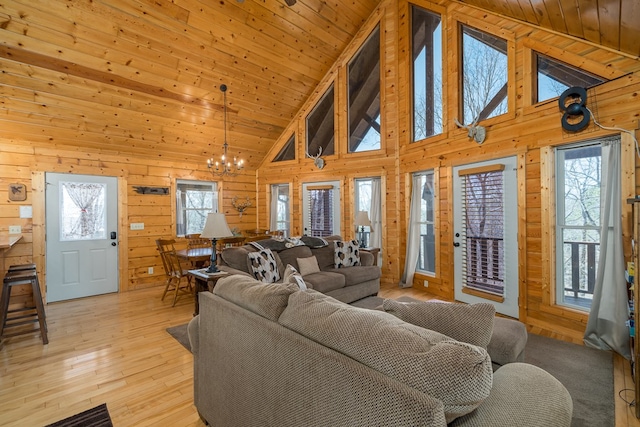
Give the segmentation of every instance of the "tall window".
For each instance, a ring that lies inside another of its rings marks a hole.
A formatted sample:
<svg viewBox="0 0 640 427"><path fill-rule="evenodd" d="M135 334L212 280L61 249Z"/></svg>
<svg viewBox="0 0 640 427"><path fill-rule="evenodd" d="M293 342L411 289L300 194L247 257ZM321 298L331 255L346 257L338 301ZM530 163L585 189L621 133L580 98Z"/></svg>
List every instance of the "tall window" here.
<svg viewBox="0 0 640 427"><path fill-rule="evenodd" d="M360 152L380 149L380 41L379 28L377 27L365 42L360 50L348 65L348 86L349 106L348 115L349 137L349 152Z"/></svg>
<svg viewBox="0 0 640 427"><path fill-rule="evenodd" d="M417 221L420 237L417 270L432 274L435 274L435 230L434 217L435 213L434 208L435 195L434 182L434 175L433 171L427 171L414 174L414 186L418 186L420 194L420 213ZM416 191L412 194L417 195Z"/></svg>
<svg viewBox="0 0 640 427"><path fill-rule="evenodd" d="M443 132L442 120L442 42L441 38L442 28L440 16L413 5L411 10L412 20L412 40L413 76L413 141L417 141Z"/></svg>
<svg viewBox="0 0 640 427"><path fill-rule="evenodd" d="M363 238L365 246L371 246L370 239L371 230L373 226L372 211L372 194L373 178L362 178L355 180L355 211L366 211L372 226L357 226L357 234L358 238ZM361 232L364 236L359 236Z"/></svg>
<svg viewBox="0 0 640 427"><path fill-rule="evenodd" d="M507 41L488 34L474 28L462 25L462 103L464 124L468 124L483 120L503 114L507 112L508 79L507 48Z"/></svg>
<svg viewBox="0 0 640 427"><path fill-rule="evenodd" d="M270 227L271 231L279 230L283 232L285 237L290 236L290 205L289 184L275 184L271 186L271 220Z"/></svg>
<svg viewBox="0 0 640 427"><path fill-rule="evenodd" d="M556 279L557 303L585 310L590 308L593 296L600 248L600 237L601 187L603 172L601 157L601 147L598 141L582 144L556 148Z"/></svg>
<svg viewBox="0 0 640 427"><path fill-rule="evenodd" d="M213 182L191 181L178 180L176 187L176 232L177 236L183 236L187 234L198 234L202 232L207 214L218 211L218 202L217 183Z"/></svg>
<svg viewBox="0 0 640 427"><path fill-rule="evenodd" d="M315 157L320 152L322 156L334 154L334 88L333 83L322 98L307 117L306 121L307 139L307 153Z"/></svg>
<svg viewBox="0 0 640 427"><path fill-rule="evenodd" d="M605 81L604 79L598 77L569 65L537 53L535 54L537 71L537 86L536 102L540 102L560 96L565 90L571 87L580 87L587 88Z"/></svg>

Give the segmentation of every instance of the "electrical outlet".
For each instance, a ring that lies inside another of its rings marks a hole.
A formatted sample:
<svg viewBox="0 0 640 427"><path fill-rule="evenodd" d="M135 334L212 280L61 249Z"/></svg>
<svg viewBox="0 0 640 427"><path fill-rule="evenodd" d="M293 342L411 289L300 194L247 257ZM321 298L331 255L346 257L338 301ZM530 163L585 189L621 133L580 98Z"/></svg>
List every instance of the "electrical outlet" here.
<svg viewBox="0 0 640 427"><path fill-rule="evenodd" d="M423 281L423 286L426 287L430 286L429 285L429 282L426 280Z"/></svg>
<svg viewBox="0 0 640 427"><path fill-rule="evenodd" d="M153 274L154 272L154 268L152 267L148 267L148 274Z"/></svg>
<svg viewBox="0 0 640 427"><path fill-rule="evenodd" d="M144 230L144 223L131 223L130 225L130 229L133 230Z"/></svg>
<svg viewBox="0 0 640 427"><path fill-rule="evenodd" d="M21 226L17 225L19 226L9 226L9 234L20 234L21 232Z"/></svg>

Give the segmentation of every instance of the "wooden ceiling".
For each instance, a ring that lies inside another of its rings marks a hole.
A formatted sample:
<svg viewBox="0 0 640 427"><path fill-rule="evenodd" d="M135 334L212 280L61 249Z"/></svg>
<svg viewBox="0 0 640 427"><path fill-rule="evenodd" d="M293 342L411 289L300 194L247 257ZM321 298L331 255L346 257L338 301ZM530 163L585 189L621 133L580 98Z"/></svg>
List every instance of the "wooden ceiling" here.
<svg viewBox="0 0 640 427"><path fill-rule="evenodd" d="M38 0L2 0L0 8L0 127L34 143L84 147L176 159L204 158L220 151L224 139L221 84L227 84L228 118L227 137L231 155L240 153L251 168L257 166L376 7L380 0L299 0L291 7L283 0ZM458 0L463 3L574 36L634 55L640 54L640 2L636 0ZM434 0L437 4L447 5L451 0Z"/></svg>
<svg viewBox="0 0 640 427"><path fill-rule="evenodd" d="M640 56L640 1L636 0L458 0L462 3L479 7L489 11L561 33L567 34L619 51L635 56Z"/></svg>

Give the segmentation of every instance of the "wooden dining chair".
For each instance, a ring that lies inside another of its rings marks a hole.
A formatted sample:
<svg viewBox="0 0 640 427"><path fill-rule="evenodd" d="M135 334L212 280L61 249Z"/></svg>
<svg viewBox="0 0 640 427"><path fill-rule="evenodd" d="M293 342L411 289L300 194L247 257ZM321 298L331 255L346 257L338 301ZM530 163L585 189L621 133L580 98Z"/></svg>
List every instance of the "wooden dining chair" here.
<svg viewBox="0 0 640 427"><path fill-rule="evenodd" d="M171 291L174 293L173 303L172 306L175 306L178 296L184 294L193 294L193 288L191 282L191 277L188 273L188 270L183 268L175 249L175 240L171 239L158 239L156 242L157 248L161 256L166 276L167 276L165 288L161 300L163 301L167 293ZM184 283L186 277L186 283Z"/></svg>
<svg viewBox="0 0 640 427"><path fill-rule="evenodd" d="M201 238L199 234L186 234L185 237L187 241L187 251L194 249L211 249L211 239ZM196 260L191 260L191 267L194 269L198 269L204 266L205 262Z"/></svg>

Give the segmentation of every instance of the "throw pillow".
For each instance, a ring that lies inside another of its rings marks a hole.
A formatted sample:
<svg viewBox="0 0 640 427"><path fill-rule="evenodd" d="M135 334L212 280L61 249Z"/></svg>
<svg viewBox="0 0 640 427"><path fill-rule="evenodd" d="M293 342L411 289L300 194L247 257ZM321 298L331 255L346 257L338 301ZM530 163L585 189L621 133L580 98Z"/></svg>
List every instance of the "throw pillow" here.
<svg viewBox="0 0 640 427"><path fill-rule="evenodd" d="M342 268L360 265L359 245L357 240L343 241L337 240L339 241L334 241L334 258L335 268Z"/></svg>
<svg viewBox="0 0 640 427"><path fill-rule="evenodd" d="M489 303L478 303L469 305L458 303L420 301L412 302L403 302L387 299L383 303L384 311L392 314L400 319L412 324L441 333L453 339L475 345L486 349L491 339L495 314L495 307Z"/></svg>
<svg viewBox="0 0 640 427"><path fill-rule="evenodd" d="M300 270L300 274L303 276L314 273L320 272L320 270L316 256L305 258L297 258L298 266Z"/></svg>
<svg viewBox="0 0 640 427"><path fill-rule="evenodd" d="M251 267L252 273L256 280L266 283L272 283L277 281L281 278L277 267L277 263L273 253L269 248L255 252L249 253L248 257Z"/></svg>
<svg viewBox="0 0 640 427"><path fill-rule="evenodd" d="M307 285L298 271L294 267L289 264L288 263L283 274L283 284L294 284L298 286L300 290L304 290L308 289Z"/></svg>

